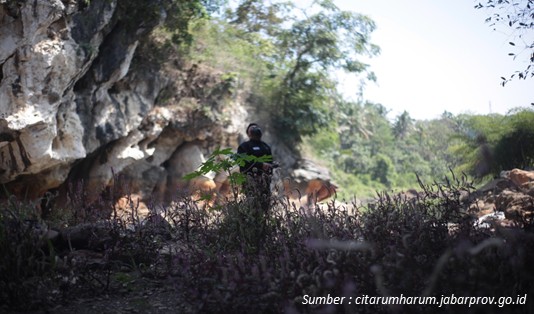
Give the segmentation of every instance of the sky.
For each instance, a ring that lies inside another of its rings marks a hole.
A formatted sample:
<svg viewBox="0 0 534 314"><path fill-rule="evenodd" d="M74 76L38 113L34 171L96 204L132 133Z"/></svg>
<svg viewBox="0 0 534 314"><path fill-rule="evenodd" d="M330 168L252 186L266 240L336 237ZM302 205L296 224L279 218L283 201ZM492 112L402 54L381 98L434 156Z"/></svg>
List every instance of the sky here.
<svg viewBox="0 0 534 314"><path fill-rule="evenodd" d="M503 28L495 32L485 20L492 13L483 9L474 9L476 2L472 0L333 0L341 10L348 10L367 15L373 19L377 26L371 37L373 43L379 45L381 49L380 55L366 61L377 77L377 83L369 82L364 91L364 99L384 105L390 112L387 116L393 119L405 110L415 119L424 120L438 118L445 110L454 114L468 113L473 114L506 113L511 109L519 107L534 108L534 78L523 80L513 80L503 87L501 77L508 77L516 71L525 69L530 55L526 51L514 61L507 53L519 51L508 43L514 39L509 29ZM354 91L358 89L358 79L350 77L341 77L343 94L348 98L355 97Z"/></svg>

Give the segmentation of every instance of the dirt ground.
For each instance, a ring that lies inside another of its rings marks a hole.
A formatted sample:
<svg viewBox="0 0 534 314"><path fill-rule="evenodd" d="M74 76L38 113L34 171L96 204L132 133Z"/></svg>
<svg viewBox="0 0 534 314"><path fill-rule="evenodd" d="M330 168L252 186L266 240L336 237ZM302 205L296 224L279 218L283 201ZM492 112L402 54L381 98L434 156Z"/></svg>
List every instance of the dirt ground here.
<svg viewBox="0 0 534 314"><path fill-rule="evenodd" d="M27 312L11 312L13 313L46 314L106 314L117 313L121 314L132 313L154 314L165 313L194 313L195 311L188 307L181 296L179 287L176 286L176 279L150 279L139 277L127 282L120 288L105 294L95 297L85 297L77 299L68 300L62 304L46 309Z"/></svg>

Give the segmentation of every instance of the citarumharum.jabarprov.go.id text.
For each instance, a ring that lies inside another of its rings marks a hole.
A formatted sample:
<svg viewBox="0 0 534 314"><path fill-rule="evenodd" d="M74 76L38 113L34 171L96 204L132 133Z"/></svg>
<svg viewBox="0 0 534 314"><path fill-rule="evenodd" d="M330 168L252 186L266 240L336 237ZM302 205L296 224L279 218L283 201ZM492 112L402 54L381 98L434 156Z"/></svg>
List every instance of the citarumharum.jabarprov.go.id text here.
<svg viewBox="0 0 534 314"><path fill-rule="evenodd" d="M517 295L517 297L470 297L450 295L442 295L438 297L432 296L425 297L419 296L405 296L402 294L399 296L373 296L365 295L354 297L339 297L328 295L324 297L315 297L307 295L303 296L302 304L306 305L337 304L372 305L435 305L439 307L447 305L464 305L468 306L481 305L497 305L499 308L507 305L522 305L526 304L527 294L523 295Z"/></svg>

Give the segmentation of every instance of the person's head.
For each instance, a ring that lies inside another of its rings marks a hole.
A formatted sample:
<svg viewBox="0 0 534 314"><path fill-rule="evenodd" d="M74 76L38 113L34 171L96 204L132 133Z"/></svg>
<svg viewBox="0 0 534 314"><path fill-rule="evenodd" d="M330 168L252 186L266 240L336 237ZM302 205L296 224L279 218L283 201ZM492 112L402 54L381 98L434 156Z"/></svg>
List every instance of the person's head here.
<svg viewBox="0 0 534 314"><path fill-rule="evenodd" d="M261 129L258 124L254 123L250 123L247 127L246 132L249 138L251 139L260 140L262 136L262 132Z"/></svg>

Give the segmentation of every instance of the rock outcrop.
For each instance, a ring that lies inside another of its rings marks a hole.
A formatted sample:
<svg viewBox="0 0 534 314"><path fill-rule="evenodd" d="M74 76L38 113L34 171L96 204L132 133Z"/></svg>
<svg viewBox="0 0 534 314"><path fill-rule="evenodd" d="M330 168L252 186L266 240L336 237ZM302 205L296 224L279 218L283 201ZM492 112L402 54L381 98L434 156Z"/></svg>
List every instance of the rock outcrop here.
<svg viewBox="0 0 534 314"><path fill-rule="evenodd" d="M493 221L500 225L507 226L515 225L522 226L531 226L534 218L534 171L528 171L517 169L501 172L501 178L497 178L489 182L475 192L471 196L472 204L469 211L479 218L479 222L484 223L488 220Z"/></svg>
<svg viewBox="0 0 534 314"><path fill-rule="evenodd" d="M232 82L222 79L222 75L202 66L185 64L176 57L162 58L156 54L158 41L153 39L151 31L161 23L165 15L162 11L151 18L137 19L133 17L146 14L143 10L160 2L155 0L137 1L99 0L84 1L68 0L26 1L2 0L0 4L0 159L0 182L11 193L21 198L38 199L50 191L59 192L58 201L64 205L69 201L65 195L76 186L83 190L85 202L90 203L100 198L103 190L117 175L122 178L124 193L135 193L141 199L152 197L162 200L170 200L179 188L187 189L189 184L205 185L210 182L191 183L179 181L180 176L195 169L211 151L219 147L237 147L249 119L258 119L248 116L239 90L232 89ZM281 144L277 149L284 153L286 168L294 167L299 157L286 154Z"/></svg>

